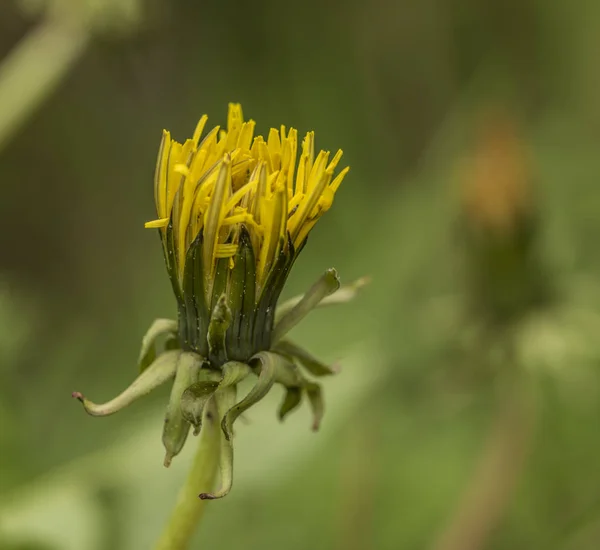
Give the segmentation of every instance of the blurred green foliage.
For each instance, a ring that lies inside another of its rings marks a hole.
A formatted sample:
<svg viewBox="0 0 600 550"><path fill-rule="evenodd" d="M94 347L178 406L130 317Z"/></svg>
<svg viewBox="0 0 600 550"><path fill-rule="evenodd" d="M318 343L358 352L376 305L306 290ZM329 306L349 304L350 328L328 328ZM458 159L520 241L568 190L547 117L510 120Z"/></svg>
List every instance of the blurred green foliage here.
<svg viewBox="0 0 600 550"><path fill-rule="evenodd" d="M187 135L203 112L215 123L224 119L228 101L240 101L262 130L282 123L316 131L319 148L343 148L352 170L328 215L320 222L294 270L286 295L297 294L325 268L335 265L346 282L368 273L374 281L354 303L314 314L294 335L317 355L343 364L342 374L326 383L327 412L321 433L311 435L306 410L278 425L269 401L254 411L236 439L235 490L223 501L210 503L197 548L386 549L428 547L449 519L474 468L494 411L496 379L467 351L469 335L462 314L468 289L460 266L464 250L457 232L456 162L467 149L475 115L482 106L499 103L512 111L532 152L542 229L542 249L562 301L551 311L520 326L520 349L535 377L541 409L532 452L516 494L487 548L595 549L600 535L600 445L595 421L600 413L598 256L596 252L600 213L600 107L597 66L600 6L590 0L561 3L527 1L307 2L289 7L273 0L252 3L178 0L117 3L52 1L0 4L0 99L0 119L11 123L0 130L0 251L0 549L148 549L156 538L185 475L190 449L163 470L160 433L166 390L154 394L122 414L97 421L87 417L68 395L79 388L100 401L133 379L139 340L152 318L173 315L174 307L157 238L142 227L153 215L151 180L161 128L169 126L176 138ZM67 57L52 56L52 42L35 42L17 68L14 56L29 39L65 31L81 39ZM30 93L41 65L48 77L41 93Z"/></svg>

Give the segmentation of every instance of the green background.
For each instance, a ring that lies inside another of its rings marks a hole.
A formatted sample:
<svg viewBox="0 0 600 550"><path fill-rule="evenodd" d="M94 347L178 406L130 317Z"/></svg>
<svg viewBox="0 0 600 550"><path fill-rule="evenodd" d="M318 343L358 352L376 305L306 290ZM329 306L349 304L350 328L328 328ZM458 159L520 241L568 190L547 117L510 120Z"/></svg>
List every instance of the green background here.
<svg viewBox="0 0 600 550"><path fill-rule="evenodd" d="M143 550L152 546L173 503L191 457L190 443L168 471L162 467L161 424L169 390L164 387L116 416L94 420L69 396L76 389L99 401L113 397L135 377L139 340L154 317L173 317L174 305L157 236L142 225L154 217L152 175L162 127L181 140L191 133L200 115L207 112L210 124L224 123L228 101L239 101L263 134L278 124L316 131L318 149L343 149L351 169L331 209L316 227L292 274L284 295L302 293L325 268L336 266L345 283L367 274L373 281L353 303L313 313L295 332L295 339L323 359L343 365L341 374L324 382L328 409L320 432L313 435L305 408L279 425L274 415L281 395L276 392L251 411L237 434L233 491L224 501L210 502L194 548L242 549L255 548L380 550L429 548L452 518L484 446L494 414L496 379L462 347L465 287L460 268L464 248L457 236L456 166L466 151L477 113L485 106L503 106L517 122L532 155L548 277L561 289L561 315L535 317L518 335L535 382L538 415L529 458L514 494L483 548L595 550L600 542L600 375L599 259L600 169L600 4L591 0L552 2L536 0L306 1L299 3L198 0L24 0L0 5L0 549Z"/></svg>

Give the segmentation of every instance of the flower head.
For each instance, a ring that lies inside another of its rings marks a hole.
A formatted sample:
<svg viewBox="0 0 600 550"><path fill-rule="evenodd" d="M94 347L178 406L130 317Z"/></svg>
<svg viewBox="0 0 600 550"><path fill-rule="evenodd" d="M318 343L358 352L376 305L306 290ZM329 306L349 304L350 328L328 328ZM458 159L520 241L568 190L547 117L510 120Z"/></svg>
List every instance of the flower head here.
<svg viewBox="0 0 600 550"><path fill-rule="evenodd" d="M157 319L143 339L139 360L141 374L123 393L105 404L95 404L76 391L75 395L91 415L102 416L114 413L166 381L174 379L163 430L166 466L181 451L192 426L196 435L204 423L219 418L222 430L220 457L221 488L214 493L201 493L201 498L220 498L228 493L232 484L233 424L240 415L265 396L276 382L287 390L278 414L281 420L307 398L313 413L313 429L317 429L323 415L323 402L320 385L306 377L299 367L316 377L336 372L284 337L310 310L322 305L345 302L353 298L364 279L340 289L337 271L328 268L305 294L280 305L276 304L294 261L321 215L329 209L348 168L335 172L343 154L320 151L315 157L314 132L306 133L298 160L298 139L296 129L270 129L267 139L254 135L255 121L244 122L240 105L230 103L227 129L214 128L201 139L208 117L202 116L192 137L180 145L164 130L155 172L154 191L158 219L147 223L145 227L158 229L168 272L178 305L178 320ZM250 375L257 376L254 386L241 400L237 399L238 383ZM160 335L166 336L162 352L157 354L157 342Z"/></svg>
<svg viewBox="0 0 600 550"><path fill-rule="evenodd" d="M206 115L201 118L192 137L180 145L164 130L156 167L154 190L158 219L147 223L147 228L159 228L167 267L179 305L180 340L183 348L198 352L217 368L228 359L247 360L255 353L269 348L275 306L290 268L312 229L322 214L330 208L335 194L347 172L347 167L334 175L343 153L340 149L330 160L330 152L321 151L315 156L314 132L307 133L302 143L300 158L297 163L298 137L296 129L271 129L266 139L259 135L254 137L255 121L244 122L240 104L230 104L226 131L216 126L201 139L207 120ZM207 339L210 318L223 295L232 317L226 336L226 356L212 353Z"/></svg>

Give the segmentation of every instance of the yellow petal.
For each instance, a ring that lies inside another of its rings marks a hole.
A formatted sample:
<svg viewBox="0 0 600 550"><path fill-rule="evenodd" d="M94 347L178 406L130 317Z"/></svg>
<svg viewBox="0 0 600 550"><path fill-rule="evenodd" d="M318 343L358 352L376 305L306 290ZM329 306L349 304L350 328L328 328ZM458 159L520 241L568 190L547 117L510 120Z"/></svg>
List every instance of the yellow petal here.
<svg viewBox="0 0 600 550"><path fill-rule="evenodd" d="M315 188L320 181L323 173L327 164L330 152L320 151L313 165L312 169L308 178L307 188L304 190L309 193Z"/></svg>
<svg viewBox="0 0 600 550"><path fill-rule="evenodd" d="M330 185L331 190L335 193L338 189L347 173L349 172L350 168L351 167L345 167L332 182Z"/></svg>
<svg viewBox="0 0 600 550"><path fill-rule="evenodd" d="M255 128L255 121L251 120L247 122L243 123L240 132L237 143L237 147L243 150L249 150L251 145Z"/></svg>
<svg viewBox="0 0 600 550"><path fill-rule="evenodd" d="M163 217L168 216L167 209L167 201L166 176L168 165L168 161L171 145L171 140L170 133L164 129L158 155L155 173L154 186L155 202L158 216Z"/></svg>
<svg viewBox="0 0 600 550"><path fill-rule="evenodd" d="M274 262L279 250L280 245L286 242L285 236L287 217L287 189L284 183L284 177L282 173L273 195L269 200L265 200L262 204L262 216L264 220L264 236L258 260L257 273L257 289L259 293L262 288L270 269Z"/></svg>
<svg viewBox="0 0 600 550"><path fill-rule="evenodd" d="M333 172L337 166L343 155L343 150L339 149L330 163L327 167L327 170L329 170Z"/></svg>
<svg viewBox="0 0 600 550"><path fill-rule="evenodd" d="M299 206L295 214L289 218L287 227L294 245L298 247L302 241L299 237L301 233L303 224L308 220L309 215L317 204L325 188L331 180L332 173L327 170L321 173L321 177L317 183Z"/></svg>
<svg viewBox="0 0 600 550"><path fill-rule="evenodd" d="M207 121L208 121L208 117L207 115L203 115L200 119L195 129L192 140L193 140L195 147L196 148L197 148L199 141Z"/></svg>
<svg viewBox="0 0 600 550"><path fill-rule="evenodd" d="M241 104L237 103L229 103L228 108L228 116L227 131L229 132L237 126L238 128L243 121L243 114Z"/></svg>
<svg viewBox="0 0 600 550"><path fill-rule="evenodd" d="M280 139L278 130L271 128L268 137L267 141L267 145L272 162L273 170L278 170L281 166L281 152L282 152Z"/></svg>
<svg viewBox="0 0 600 550"><path fill-rule="evenodd" d="M145 222L144 227L147 228L163 228L168 226L170 218L166 217L168 218L163 218L147 222Z"/></svg>
<svg viewBox="0 0 600 550"><path fill-rule="evenodd" d="M204 226L204 237L203 258L206 280L207 281L206 288L212 290L212 274L215 258L215 253L217 245L220 227L225 216L224 206L227 198L227 190L231 185L231 159L227 153L221 163L212 195L211 195L209 205L205 215Z"/></svg>
<svg viewBox="0 0 600 550"><path fill-rule="evenodd" d="M297 149L297 129L291 128L283 143L282 150L282 167L281 169L287 173L288 200L291 200L294 194L294 179Z"/></svg>
<svg viewBox="0 0 600 550"><path fill-rule="evenodd" d="M237 253L238 245L234 244L220 244L216 247L215 258L225 258L233 256Z"/></svg>

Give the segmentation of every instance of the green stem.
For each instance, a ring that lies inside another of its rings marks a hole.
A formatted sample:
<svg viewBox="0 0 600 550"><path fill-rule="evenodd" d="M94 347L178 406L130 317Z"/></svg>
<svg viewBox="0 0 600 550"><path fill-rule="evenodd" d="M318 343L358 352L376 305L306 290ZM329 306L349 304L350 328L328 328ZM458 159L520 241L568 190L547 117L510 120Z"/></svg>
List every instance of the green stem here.
<svg viewBox="0 0 600 550"><path fill-rule="evenodd" d="M200 492L211 492L215 481L219 459L221 432L215 407L211 406L209 414L205 414L197 450L192 466L184 485L180 491L178 499L169 521L165 527L156 545L154 550L183 550L187 548L202 517L206 501L199 499Z"/></svg>

